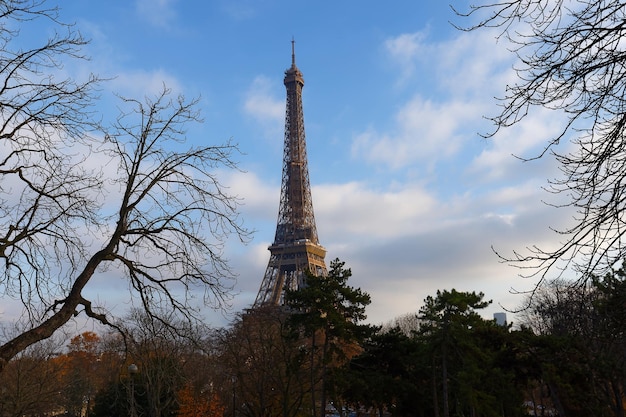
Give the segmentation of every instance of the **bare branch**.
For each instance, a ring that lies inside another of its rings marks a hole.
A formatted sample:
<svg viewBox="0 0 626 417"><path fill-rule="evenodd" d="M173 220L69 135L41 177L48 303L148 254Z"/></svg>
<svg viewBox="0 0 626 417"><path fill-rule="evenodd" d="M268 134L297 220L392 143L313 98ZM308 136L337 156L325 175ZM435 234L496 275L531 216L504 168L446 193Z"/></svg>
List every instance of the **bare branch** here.
<svg viewBox="0 0 626 417"><path fill-rule="evenodd" d="M233 158L239 149L230 142L218 145L188 148L184 146L187 124L200 121L196 101L174 96L166 87L157 97L143 100L122 99L126 110L109 128L101 128L104 142L90 135L98 125L92 120L90 106L97 97L93 92L99 78L92 76L85 81L58 80L50 74L67 59L83 58L79 49L87 42L70 26L60 24L55 9L45 9L40 0L12 0L0 3L0 19L17 21L25 25L32 19L47 18L67 32L29 50L11 49L11 43L19 32L6 29L0 20L0 112L0 295L22 300L30 327L0 346L0 372L6 362L32 344L48 337L79 313L109 326L116 318L100 306L93 306L82 294L98 270L106 268L121 270L129 282L128 300L139 299L146 314L165 324L173 317L183 318L190 322L198 318L193 298L196 292L204 293L203 301L210 307L223 308L227 305L235 276L222 251L231 235L244 242L249 236L238 215L239 201L221 184L216 173L220 169L237 169ZM118 168L111 178L101 169L103 157ZM104 204L117 206L114 216ZM122 191L110 189L109 184L119 184Z"/></svg>
<svg viewBox="0 0 626 417"><path fill-rule="evenodd" d="M488 27L500 28L500 34L512 43L517 60L518 83L509 86L501 100L501 112L492 118L494 129L488 136L522 121L533 108L541 107L553 110L567 120L563 130L548 140L542 153L525 158L554 157L560 165L562 176L549 182L547 188L549 192L566 196L566 202L560 206L574 208L577 214L569 228L554 231L563 239L557 249L544 249L534 246L512 256L500 255L502 259L522 268L527 276L539 277L539 283L550 274L560 275L564 270L573 271L584 280L593 273L603 274L626 256L624 233L626 225L626 172L623 168L626 157L626 43L626 5L625 1L591 0L574 1L560 0L510 0L493 2L471 7L467 13L457 12L469 19L477 18L479 22L462 29L473 30ZM559 143L566 138L574 144L573 151L562 151Z"/></svg>

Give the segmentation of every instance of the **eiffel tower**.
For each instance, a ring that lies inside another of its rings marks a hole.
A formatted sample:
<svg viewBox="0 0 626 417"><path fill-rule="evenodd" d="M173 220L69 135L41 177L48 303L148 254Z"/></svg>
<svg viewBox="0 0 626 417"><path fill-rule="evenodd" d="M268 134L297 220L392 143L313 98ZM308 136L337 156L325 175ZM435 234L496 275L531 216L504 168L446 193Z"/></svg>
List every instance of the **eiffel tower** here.
<svg viewBox="0 0 626 417"><path fill-rule="evenodd" d="M253 307L271 305L278 306L284 303L284 289L297 289L303 285L304 274L307 269L317 276L326 275L327 271L324 259L327 251L319 243L313 209L308 169L302 102L303 77L295 62L295 45L292 39L292 63L290 68L285 71L284 84L286 88L286 110L284 140L284 149L280 203L276 231L273 244L268 248L271 254L269 262Z"/></svg>

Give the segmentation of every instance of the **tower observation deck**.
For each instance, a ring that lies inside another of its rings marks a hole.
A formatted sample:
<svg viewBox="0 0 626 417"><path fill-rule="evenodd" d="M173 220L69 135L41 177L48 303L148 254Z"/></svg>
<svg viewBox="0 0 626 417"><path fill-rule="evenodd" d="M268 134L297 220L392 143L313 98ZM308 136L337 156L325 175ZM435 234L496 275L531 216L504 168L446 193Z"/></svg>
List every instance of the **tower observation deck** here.
<svg viewBox="0 0 626 417"><path fill-rule="evenodd" d="M303 285L304 275L307 270L316 275L326 275L327 271L325 261L326 250L319 243L312 202L308 168L302 100L303 77L295 62L295 48L292 40L292 60L291 67L285 71L284 84L286 88L286 110L284 140L284 150L280 201L276 231L273 244L269 246L270 259L253 307L268 305L282 305L284 301L284 289L296 289Z"/></svg>

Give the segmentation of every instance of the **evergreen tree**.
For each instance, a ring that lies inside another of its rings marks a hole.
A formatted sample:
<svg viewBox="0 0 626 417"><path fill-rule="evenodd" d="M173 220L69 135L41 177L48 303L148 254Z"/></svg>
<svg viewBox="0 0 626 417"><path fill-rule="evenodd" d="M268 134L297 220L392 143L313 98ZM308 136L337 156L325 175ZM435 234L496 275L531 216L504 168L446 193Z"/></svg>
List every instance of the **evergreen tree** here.
<svg viewBox="0 0 626 417"><path fill-rule="evenodd" d="M309 355L311 364L312 408L314 415L325 416L327 398L333 371L344 363L359 350L359 343L372 332L373 327L359 323L366 318L365 309L371 302L370 296L362 290L348 286L347 282L352 274L350 269L344 269L345 263L336 259L332 262L327 276L316 276L310 273L306 274L304 286L297 290L288 290L285 294L286 304L293 310L289 320L291 328L309 339ZM315 393L318 382L321 395L319 413L318 415Z"/></svg>
<svg viewBox="0 0 626 417"><path fill-rule="evenodd" d="M404 333L399 327L380 331L364 342L362 352L352 359L341 374L344 399L358 409L374 409L382 417L386 411L395 416L412 416L420 410L424 413L431 411L431 404L424 403L424 394L429 388L429 376L424 365L423 345L416 339Z"/></svg>
<svg viewBox="0 0 626 417"><path fill-rule="evenodd" d="M440 405L443 417L448 417L453 414L486 415L501 415L502 405L498 399L502 394L502 387L509 386L510 375L495 366L495 352L501 347L496 343L493 347L488 346L494 339L494 334L499 334L507 328L499 328L494 321L486 321L476 311L487 307L492 301L483 301L484 293L460 292L453 290L437 291L436 297L429 296L425 300L425 305L418 311L421 324L418 337L425 345L430 359L432 374L432 388L434 415L438 416ZM495 386L490 381L499 380Z"/></svg>

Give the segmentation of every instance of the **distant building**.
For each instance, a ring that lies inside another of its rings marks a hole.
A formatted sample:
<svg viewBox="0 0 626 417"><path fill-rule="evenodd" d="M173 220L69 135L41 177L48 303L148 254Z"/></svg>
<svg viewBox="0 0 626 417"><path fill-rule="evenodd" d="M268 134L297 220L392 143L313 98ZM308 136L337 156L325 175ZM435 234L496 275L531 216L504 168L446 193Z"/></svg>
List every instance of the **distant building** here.
<svg viewBox="0 0 626 417"><path fill-rule="evenodd" d="M502 312L496 312L498 313L494 313L493 316L497 324L501 326L506 326L507 324L507 320L506 313Z"/></svg>

